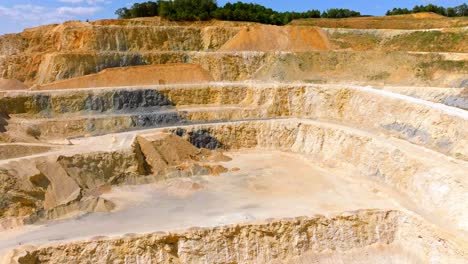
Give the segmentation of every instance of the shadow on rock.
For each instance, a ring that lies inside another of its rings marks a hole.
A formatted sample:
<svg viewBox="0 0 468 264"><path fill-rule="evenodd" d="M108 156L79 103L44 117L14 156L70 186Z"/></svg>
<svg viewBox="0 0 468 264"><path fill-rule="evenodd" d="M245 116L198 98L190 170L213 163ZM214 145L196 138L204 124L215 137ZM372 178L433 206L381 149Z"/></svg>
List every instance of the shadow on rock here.
<svg viewBox="0 0 468 264"><path fill-rule="evenodd" d="M7 112L2 109L0 109L0 133L6 132L6 127L8 124L7 120L11 118L10 117Z"/></svg>
<svg viewBox="0 0 468 264"><path fill-rule="evenodd" d="M172 132L181 137L188 137L189 142L193 145L198 148L204 148L212 150L216 149L220 149L224 148L224 146L216 137L212 136L209 130L205 129L200 129L192 131L187 132L187 130L182 128L178 128L172 131Z"/></svg>

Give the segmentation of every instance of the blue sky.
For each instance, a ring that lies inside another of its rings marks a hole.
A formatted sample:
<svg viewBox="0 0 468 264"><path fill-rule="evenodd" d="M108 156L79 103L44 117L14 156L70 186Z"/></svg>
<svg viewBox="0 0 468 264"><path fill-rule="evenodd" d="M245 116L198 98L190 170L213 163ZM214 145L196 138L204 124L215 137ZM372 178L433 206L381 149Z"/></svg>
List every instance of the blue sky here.
<svg viewBox="0 0 468 264"><path fill-rule="evenodd" d="M84 20L88 19L93 20L115 17L114 12L118 7L129 6L135 2L142 2L147 0L136 1L128 0L0 0L0 34L20 32L25 28L54 23L58 23L69 20ZM444 6L453 6L461 4L466 0L355 0L323 0L325 1L313 0L248 0L242 2L255 2L279 11L303 11L311 9L318 9L322 11L332 7L347 8L359 11L363 14L376 15L383 15L385 11L393 7L412 7L418 4L425 4L432 3ZM228 1L224 0L218 0L218 5L223 5Z"/></svg>

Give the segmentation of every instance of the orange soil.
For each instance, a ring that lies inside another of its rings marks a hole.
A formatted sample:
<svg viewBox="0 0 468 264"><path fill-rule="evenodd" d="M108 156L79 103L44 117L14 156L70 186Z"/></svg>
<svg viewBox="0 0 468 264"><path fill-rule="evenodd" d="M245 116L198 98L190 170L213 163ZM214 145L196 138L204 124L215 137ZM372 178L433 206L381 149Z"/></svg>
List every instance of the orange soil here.
<svg viewBox="0 0 468 264"><path fill-rule="evenodd" d="M11 79L6 79L0 78L0 91L3 90L22 90L29 89L29 87L23 83L17 80Z"/></svg>
<svg viewBox="0 0 468 264"><path fill-rule="evenodd" d="M63 89L78 88L103 87L142 85L172 84L179 83L187 83L208 82L213 80L209 73L197 64L166 64L164 65L159 65L137 66L113 68L106 69L98 73L59 81L34 87L32 89L43 90Z"/></svg>
<svg viewBox="0 0 468 264"><path fill-rule="evenodd" d="M327 50L331 47L326 36L319 28L313 27L285 27L262 25L257 26L243 28L237 35L221 47L219 51L302 51Z"/></svg>

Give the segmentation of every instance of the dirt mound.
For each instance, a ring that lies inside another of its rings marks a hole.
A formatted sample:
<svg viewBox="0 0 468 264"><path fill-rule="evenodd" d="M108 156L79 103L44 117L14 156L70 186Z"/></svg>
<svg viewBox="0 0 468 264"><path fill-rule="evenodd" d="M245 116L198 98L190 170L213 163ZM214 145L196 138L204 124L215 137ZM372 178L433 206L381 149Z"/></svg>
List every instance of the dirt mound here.
<svg viewBox="0 0 468 264"><path fill-rule="evenodd" d="M207 71L197 64L167 64L163 65L135 66L127 67L123 67L106 69L96 74L92 74L65 80L58 81L48 84L33 87L33 89L42 90L64 89L77 88L104 87L143 85L170 84L181 83L192 83L213 81L213 79Z"/></svg>
<svg viewBox="0 0 468 264"><path fill-rule="evenodd" d="M29 87L23 83L17 80L13 79L6 79L0 78L0 91L5 90L24 90L29 89Z"/></svg>
<svg viewBox="0 0 468 264"><path fill-rule="evenodd" d="M293 51L297 52L302 51L325 50L330 49L330 44L325 34L318 27L292 27L288 26L284 27L263 25L261 26L245 27L232 39L225 44L220 49L220 51Z"/></svg>

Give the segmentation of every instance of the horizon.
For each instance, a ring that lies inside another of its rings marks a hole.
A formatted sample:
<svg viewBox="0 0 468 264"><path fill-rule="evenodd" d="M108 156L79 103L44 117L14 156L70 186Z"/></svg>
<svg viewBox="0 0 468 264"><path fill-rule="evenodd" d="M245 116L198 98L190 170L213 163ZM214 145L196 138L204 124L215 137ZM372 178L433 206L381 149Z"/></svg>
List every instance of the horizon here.
<svg viewBox="0 0 468 264"><path fill-rule="evenodd" d="M110 19L118 17L113 13L119 8L124 7L130 7L133 3L146 2L146 0L138 1L98 0L45 0L41 1L33 0L0 0L0 35L12 33L18 33L27 28L50 24L56 24L71 20L92 21L103 19ZM434 4L439 6L450 7L459 5L465 3L465 0L440 0L436 1L420 0L408 0L404 1L392 0L383 1L357 0L353 1L337 0L332 0L324 2L312 3L301 0L291 0L287 2L274 0L259 0L255 1L240 1L242 2L259 4L277 11L283 12L288 11L296 11L300 12L315 9L322 11L332 8L345 8L357 11L364 15L380 16L384 15L387 10L394 8L411 8L417 5L421 5ZM236 2L238 1L217 1L221 7L228 2Z"/></svg>

